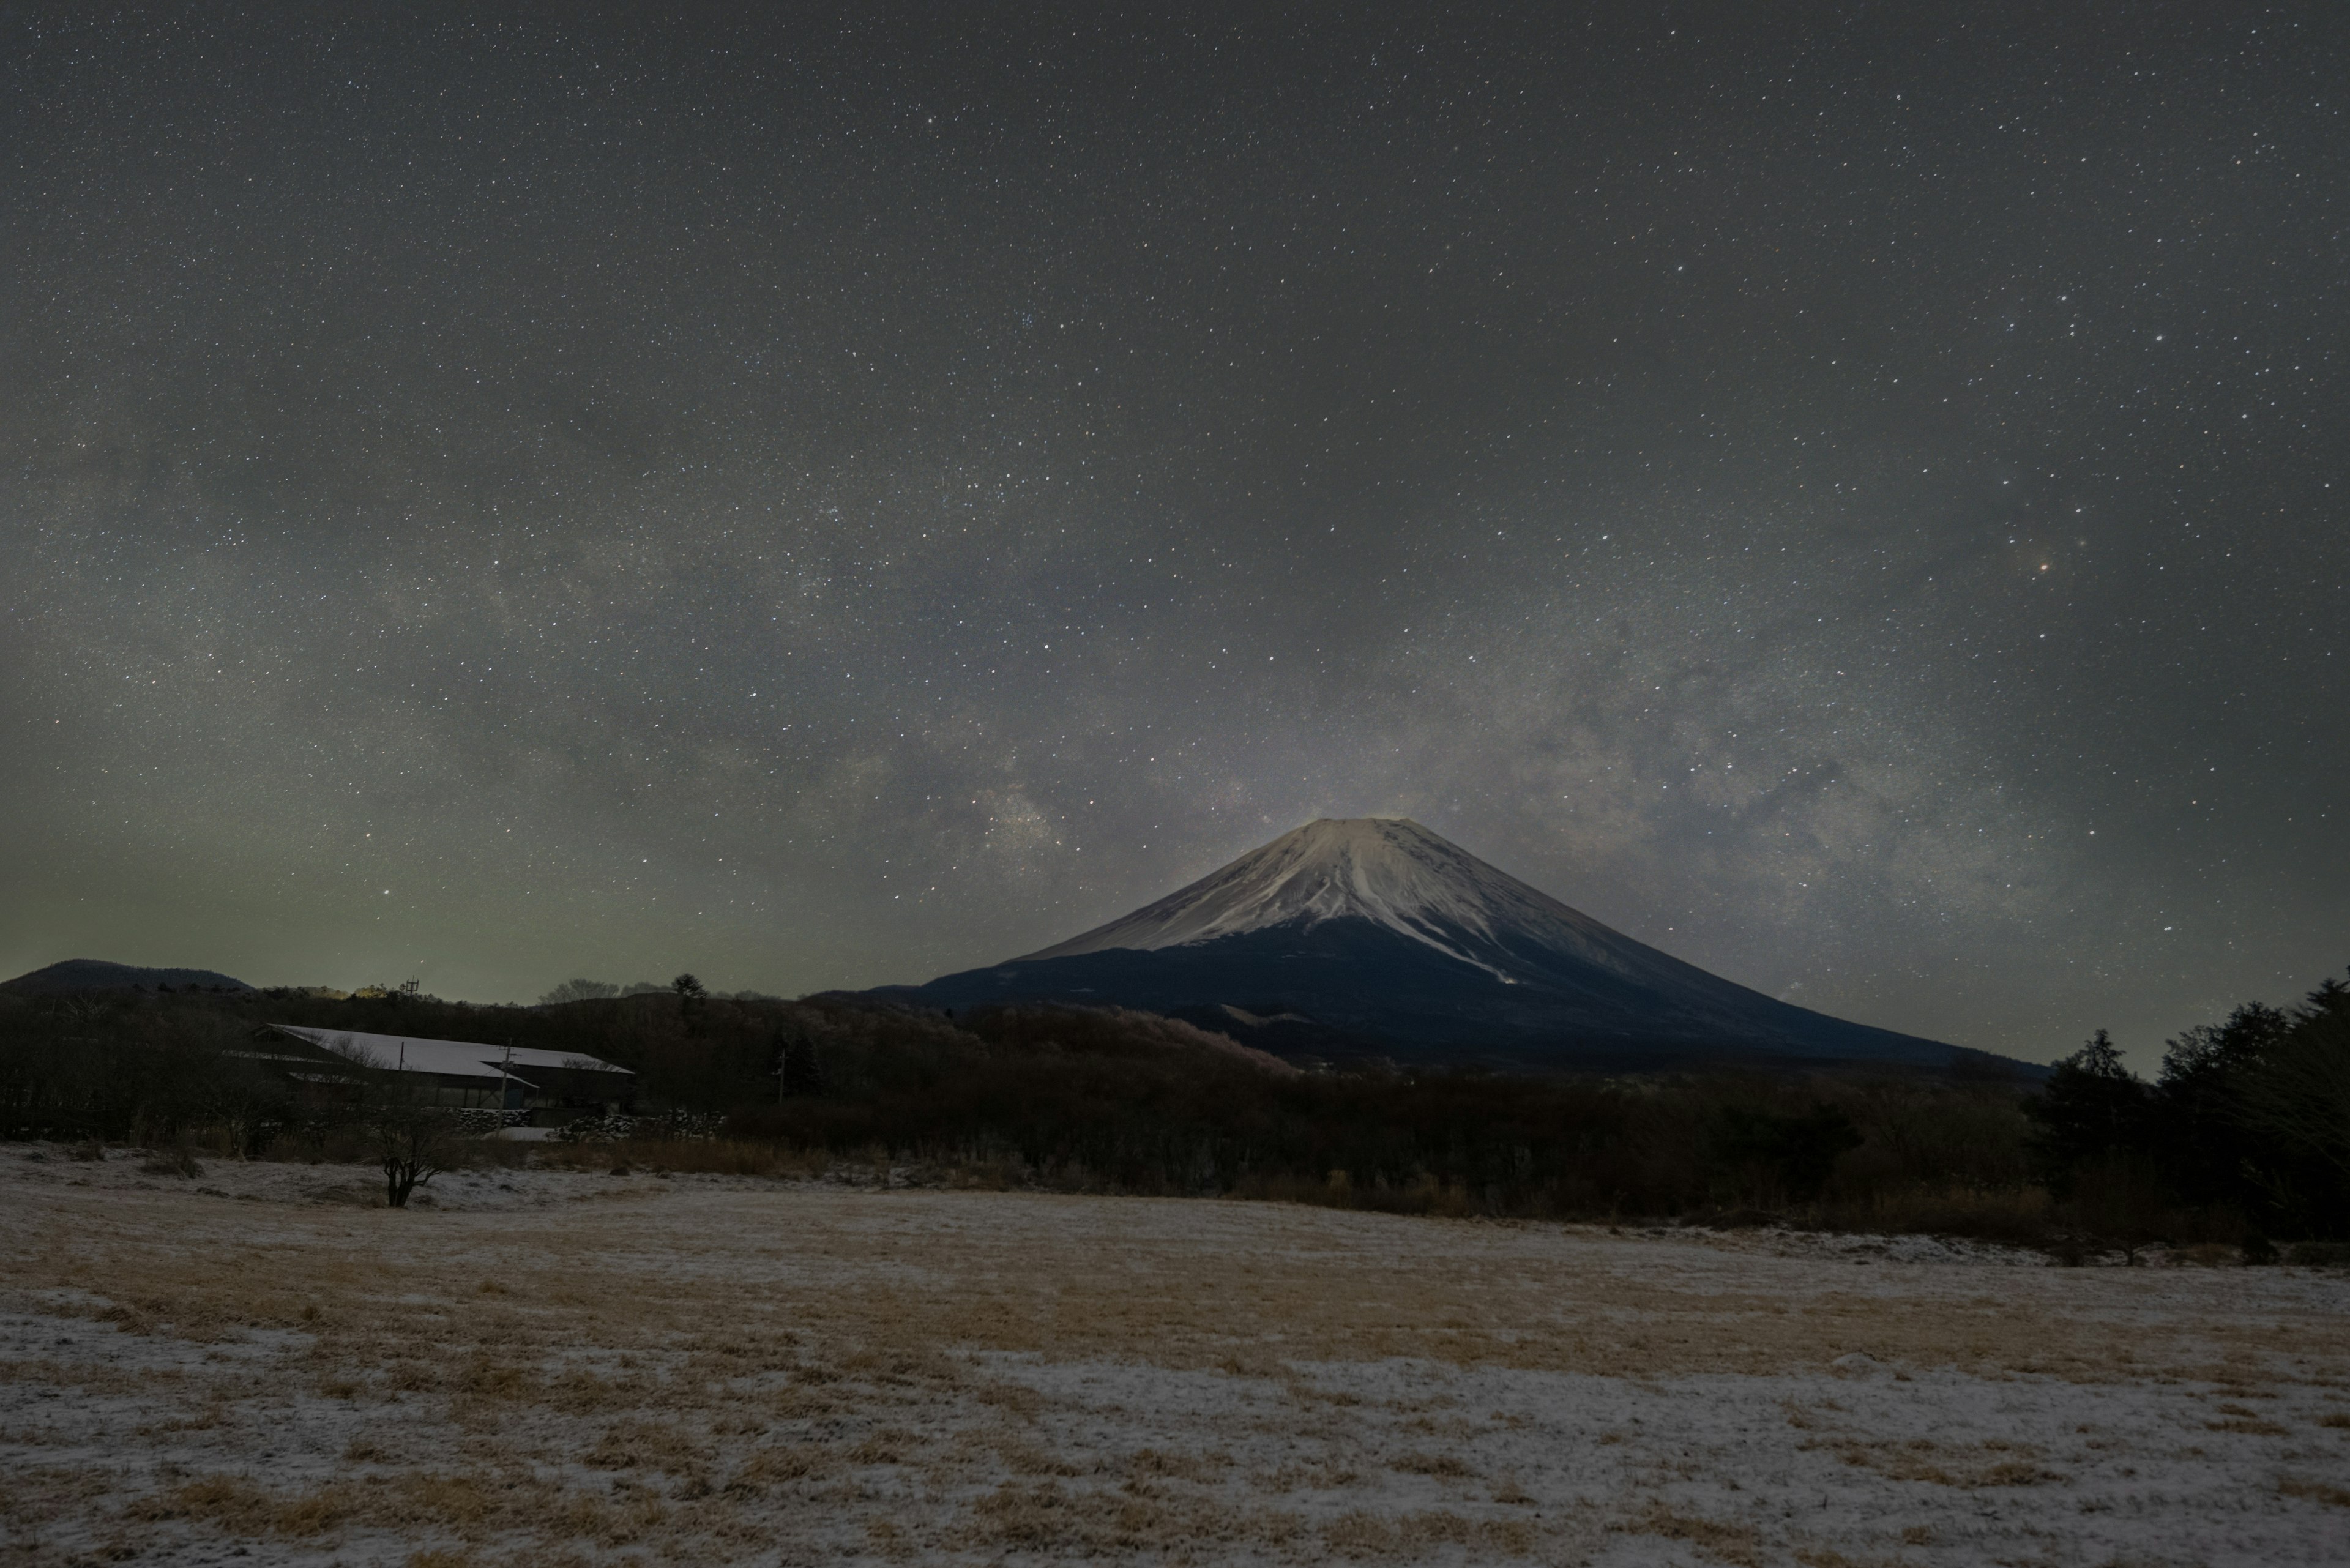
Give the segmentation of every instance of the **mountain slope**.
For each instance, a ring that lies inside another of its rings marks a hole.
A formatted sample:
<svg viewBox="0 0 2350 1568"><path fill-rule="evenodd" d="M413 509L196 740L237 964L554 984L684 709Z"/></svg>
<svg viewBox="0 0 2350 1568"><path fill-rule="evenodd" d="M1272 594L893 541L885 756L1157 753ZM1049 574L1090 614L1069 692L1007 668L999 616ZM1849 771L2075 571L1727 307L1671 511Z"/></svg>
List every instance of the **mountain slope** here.
<svg viewBox="0 0 2350 1568"><path fill-rule="evenodd" d="M244 982L215 971L190 969L140 967L78 958L51 964L0 984L0 990L19 994L57 994L88 991L158 990L167 985L176 990L198 989L239 992L253 989Z"/></svg>
<svg viewBox="0 0 2350 1568"><path fill-rule="evenodd" d="M1116 1003L1190 1017L1272 1049L1514 1064L1639 1066L1714 1058L1866 1060L1945 1067L1973 1052L1835 1019L1773 1000L1647 946L1503 873L1409 819L1373 818L1309 823L1133 914L1020 959L939 979L907 994L939 1006L1044 999Z"/></svg>

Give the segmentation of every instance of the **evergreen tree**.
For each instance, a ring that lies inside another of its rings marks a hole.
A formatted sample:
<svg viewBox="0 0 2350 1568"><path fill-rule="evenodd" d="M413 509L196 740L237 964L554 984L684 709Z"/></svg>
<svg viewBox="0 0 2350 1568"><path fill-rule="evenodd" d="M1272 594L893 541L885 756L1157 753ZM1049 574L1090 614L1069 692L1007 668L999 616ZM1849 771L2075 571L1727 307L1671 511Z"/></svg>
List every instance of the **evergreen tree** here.
<svg viewBox="0 0 2350 1568"><path fill-rule="evenodd" d="M1725 1106L1717 1113L1709 1130L1709 1142L1715 1158L1731 1168L1759 1168L1773 1173L1789 1200L1804 1203L1816 1199L1828 1181L1838 1158L1865 1141L1849 1114L1838 1107L1814 1102L1807 1114L1789 1115L1742 1106Z"/></svg>
<svg viewBox="0 0 2350 1568"><path fill-rule="evenodd" d="M2128 1070L2106 1031L2101 1028L2083 1048L2058 1063L2042 1093L2025 1103L2025 1111L2036 1126L2033 1154L2052 1191L2061 1198L2068 1196L2081 1173L2090 1166L2147 1153L2152 1142L2152 1095L2147 1085Z"/></svg>
<svg viewBox="0 0 2350 1568"><path fill-rule="evenodd" d="M785 1097L802 1097L822 1095L826 1087L826 1075L815 1042L804 1030L787 1029L779 1034L779 1060L780 1095Z"/></svg>
<svg viewBox="0 0 2350 1568"><path fill-rule="evenodd" d="M2222 1023L2196 1026L2169 1042L2158 1080L2153 1118L2166 1176L2181 1199L2192 1204L2231 1205L2250 1210L2262 1205L2262 1193L2247 1173L2257 1167L2262 1151L2238 1115L2238 1089L2245 1070L2287 1034L2294 1020L2279 1010L2255 1002L2238 1008Z"/></svg>
<svg viewBox="0 0 2350 1568"><path fill-rule="evenodd" d="M2282 1230L2319 1237L2350 1235L2350 992L2331 984L2315 994L2288 1029L2237 1073L2230 1083L2231 1110L2247 1146L2258 1152L2246 1170Z"/></svg>

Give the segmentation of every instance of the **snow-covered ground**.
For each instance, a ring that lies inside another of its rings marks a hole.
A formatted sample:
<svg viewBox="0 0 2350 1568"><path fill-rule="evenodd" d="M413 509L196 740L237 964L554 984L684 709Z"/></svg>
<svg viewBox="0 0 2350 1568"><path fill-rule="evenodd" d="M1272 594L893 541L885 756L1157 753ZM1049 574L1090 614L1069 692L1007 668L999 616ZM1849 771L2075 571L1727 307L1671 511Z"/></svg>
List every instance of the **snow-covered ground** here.
<svg viewBox="0 0 2350 1568"><path fill-rule="evenodd" d="M191 1179L0 1145L0 1563L702 1563L1388 1560L1623 1563L2276 1563L2350 1562L2350 1277L2288 1268L2048 1268L2033 1256L1929 1241L1470 1223L1241 1203L1110 1199L705 1178L512 1170L438 1179L429 1210L365 1208L367 1172L350 1168L215 1164Z"/></svg>

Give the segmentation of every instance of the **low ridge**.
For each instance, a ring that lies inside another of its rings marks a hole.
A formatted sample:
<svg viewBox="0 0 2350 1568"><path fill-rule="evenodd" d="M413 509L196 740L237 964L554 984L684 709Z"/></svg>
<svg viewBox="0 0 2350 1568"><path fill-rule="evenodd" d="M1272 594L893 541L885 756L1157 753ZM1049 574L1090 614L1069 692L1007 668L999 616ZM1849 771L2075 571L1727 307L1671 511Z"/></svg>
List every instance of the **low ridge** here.
<svg viewBox="0 0 2350 1568"><path fill-rule="evenodd" d="M19 994L56 994L94 991L160 990L167 985L175 990L196 989L240 992L254 989L242 981L208 970L140 967L88 959L73 959L53 963L1 983L0 990Z"/></svg>

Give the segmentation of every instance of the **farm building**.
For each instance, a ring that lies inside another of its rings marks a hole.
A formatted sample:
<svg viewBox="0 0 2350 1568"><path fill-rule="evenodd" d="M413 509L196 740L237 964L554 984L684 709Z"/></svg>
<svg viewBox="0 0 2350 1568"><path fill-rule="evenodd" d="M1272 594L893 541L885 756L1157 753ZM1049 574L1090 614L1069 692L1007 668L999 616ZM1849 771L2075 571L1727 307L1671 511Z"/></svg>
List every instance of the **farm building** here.
<svg viewBox="0 0 2350 1568"><path fill-rule="evenodd" d="M276 1059L303 1078L343 1078L349 1070L419 1075L436 1102L451 1107L524 1112L529 1121L567 1120L576 1116L618 1114L632 1108L637 1075L608 1062L578 1053L278 1024L269 1030L302 1048L293 1056L278 1054ZM298 1066L304 1061L316 1063L321 1073L305 1074Z"/></svg>

